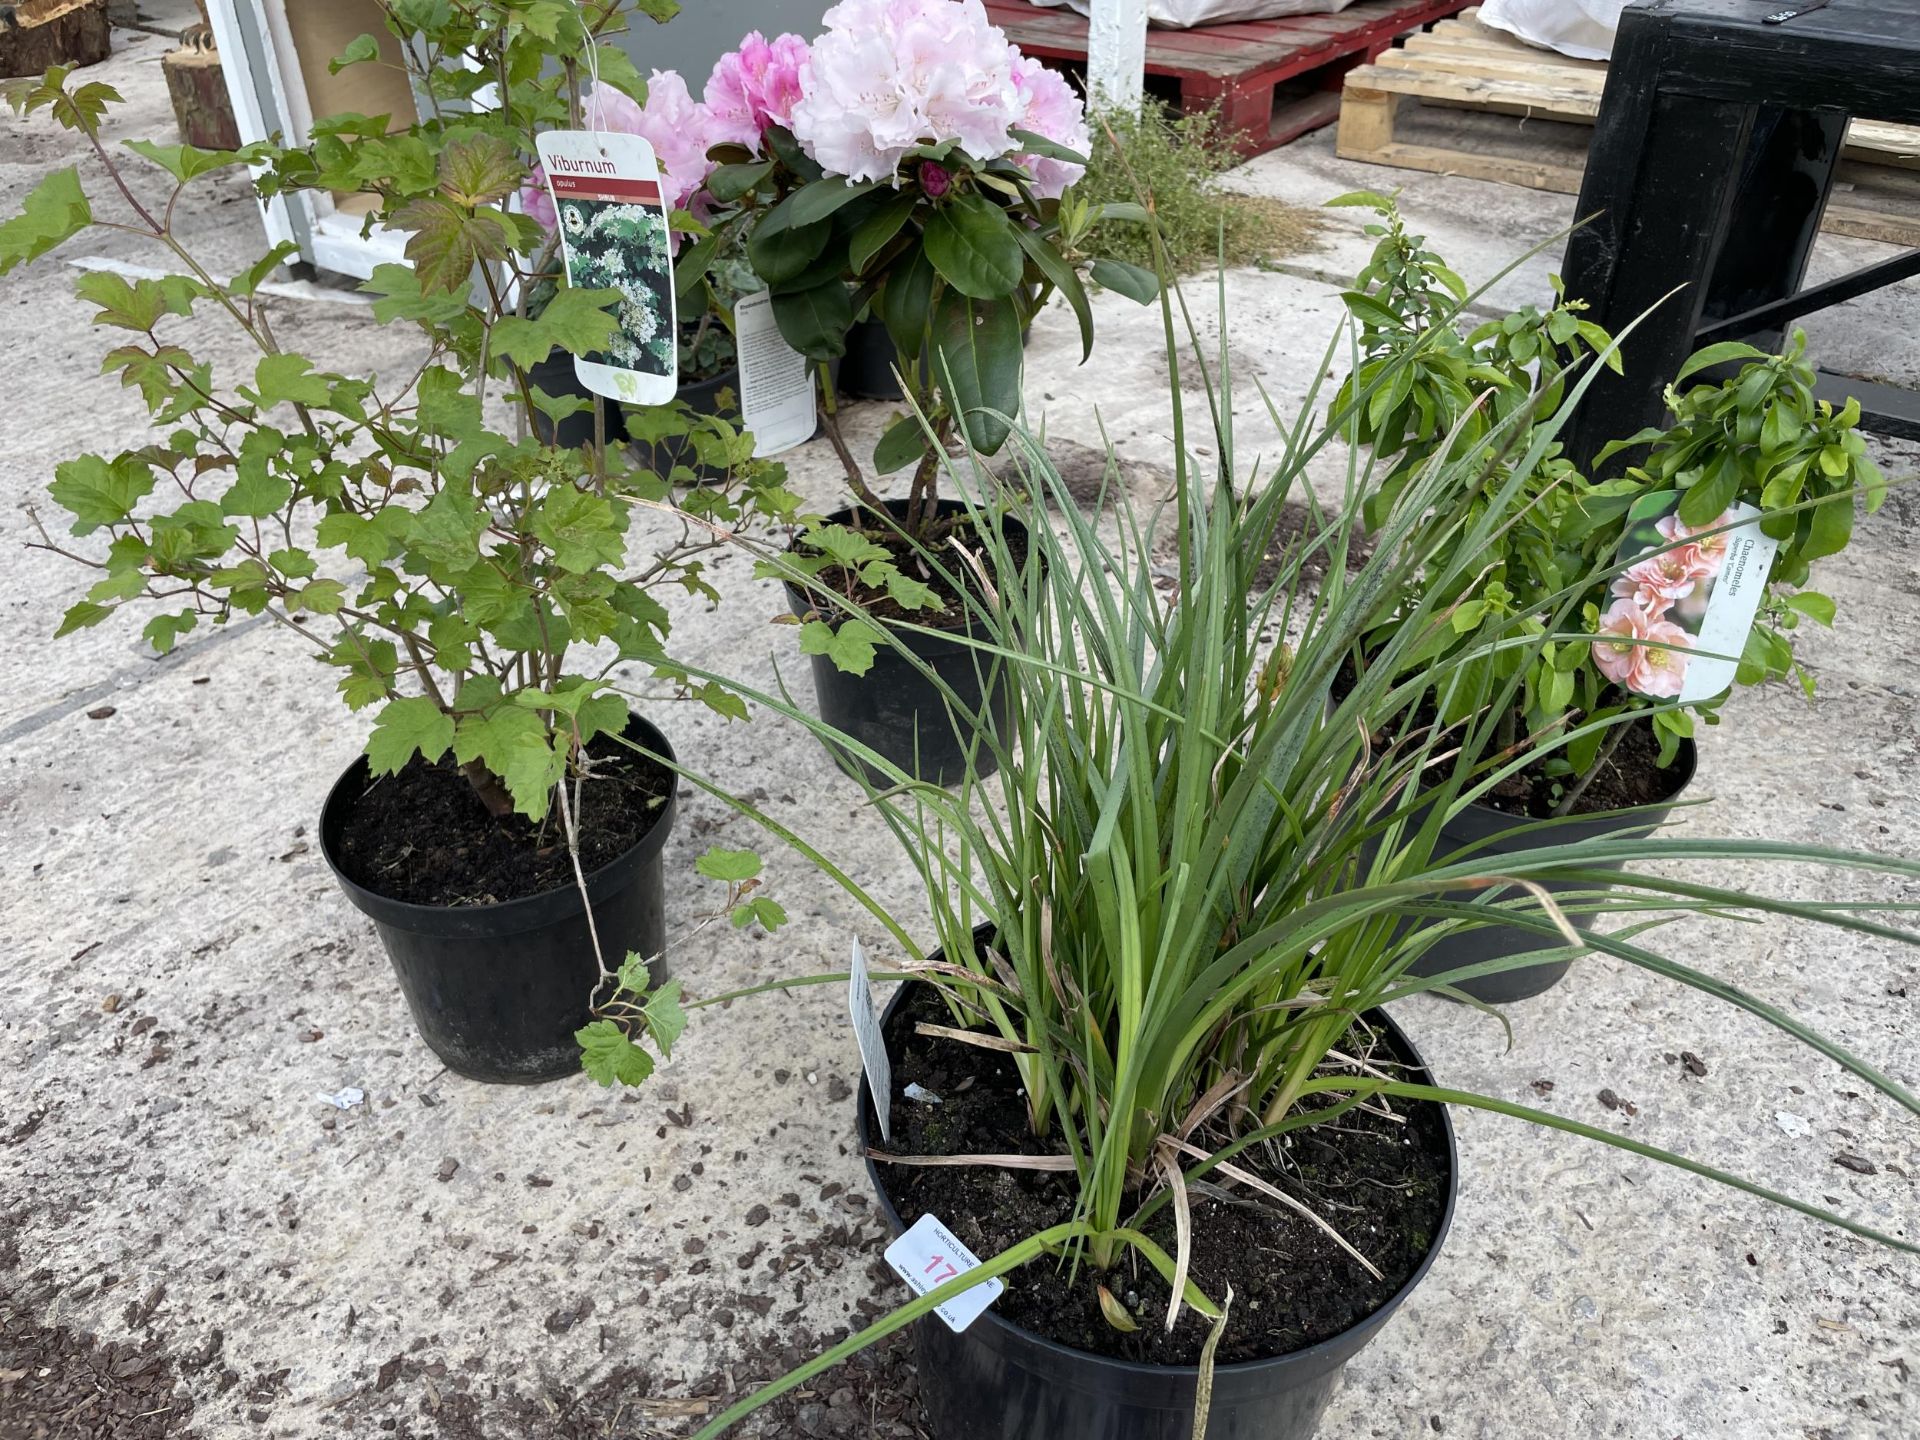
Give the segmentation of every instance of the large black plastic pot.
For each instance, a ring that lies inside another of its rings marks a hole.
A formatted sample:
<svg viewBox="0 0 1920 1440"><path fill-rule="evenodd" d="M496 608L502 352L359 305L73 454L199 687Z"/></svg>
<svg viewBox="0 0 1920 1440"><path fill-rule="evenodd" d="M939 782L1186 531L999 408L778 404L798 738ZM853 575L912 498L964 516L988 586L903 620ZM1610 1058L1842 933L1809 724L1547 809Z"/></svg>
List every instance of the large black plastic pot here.
<svg viewBox="0 0 1920 1440"><path fill-rule="evenodd" d="M657 442L645 441L622 418L622 433L629 437L631 453L636 461L664 478L671 478L676 465L684 466L692 472L694 483L726 480L728 471L700 463L691 437L683 434L669 436ZM681 384L676 398L685 403L698 415L715 415L739 422L739 374L736 366L729 368L709 379ZM723 410L720 401L722 391L732 391L732 404Z"/></svg>
<svg viewBox="0 0 1920 1440"><path fill-rule="evenodd" d="M591 402L596 398L578 379L572 354L556 347L528 370L529 382L553 397L572 396ZM568 416L556 423L544 414L536 411L533 420L536 435L545 443L572 450L591 445L594 438L594 415L589 409ZM627 438L621 408L615 400L601 399L604 415L604 439L611 446Z"/></svg>
<svg viewBox="0 0 1920 1440"><path fill-rule="evenodd" d="M366 760L361 756L335 784L323 808L319 835L324 855L350 901L375 922L420 1036L450 1070L471 1079L494 1083L535 1083L578 1073L580 1061L573 1032L589 1021L589 1000L599 976L585 905L575 885L499 904L441 907L398 901L367 889L343 874L337 861L339 836L352 804L371 787ZM614 965L630 951L657 957L665 940L662 850L676 816L671 791L648 829L629 850L586 877L602 947ZM673 753L664 735L647 721L634 715L624 732L629 740L668 760Z"/></svg>
<svg viewBox="0 0 1920 1440"><path fill-rule="evenodd" d="M824 654L811 657L820 718L863 743L907 773L936 784L956 783L965 774L970 749L976 774L991 775L999 766L990 748L975 736L964 717L950 713L941 689L890 646L879 645L871 669L859 676L842 671ZM970 712L987 714L1001 735L1006 734L1011 694L1003 668L961 639L899 630L901 642L934 671ZM803 617L816 607L806 591L787 585L792 613ZM859 527L864 520L854 506L828 515L826 523ZM938 515L947 518L967 513L962 501L937 501ZM891 779L864 762L856 762L875 786L891 785ZM898 523L905 523L906 500L882 502ZM1009 535L1027 533L1023 523L1005 516L1001 523ZM992 683L991 698L983 703L987 681Z"/></svg>
<svg viewBox="0 0 1920 1440"><path fill-rule="evenodd" d="M1535 849L1607 839L1632 839L1648 837L1664 820L1693 777L1697 758L1694 742L1686 740L1676 762L1681 775L1666 802L1657 807L1568 818L1548 828L1516 833L1538 822L1475 802L1442 826L1433 861L1445 865L1458 851L1477 846L1465 860L1524 854ZM1448 934L1425 951L1410 968L1413 974L1430 978L1474 963L1560 947L1560 942L1537 931L1509 925L1492 925ZM1569 958L1453 982L1454 987L1486 1003L1505 1003L1538 995L1558 983L1572 966ZM1556 896L1596 890L1594 885L1543 880L1542 888ZM1430 922L1408 921L1402 932ZM1421 822L1419 815L1407 823L1409 829ZM1617 864L1598 868L1621 869Z"/></svg>
<svg viewBox="0 0 1920 1440"><path fill-rule="evenodd" d="M893 371L899 360L897 349L883 323L873 318L855 322L847 333L845 353L840 362L836 386L838 392L849 397L896 401L905 398Z"/></svg>
<svg viewBox="0 0 1920 1440"><path fill-rule="evenodd" d="M1192 1440L1198 1367L1135 1364L1068 1348L1002 1319L989 1309L958 1335L935 1315L918 1320L914 1328L919 1385L924 1411L936 1440ZM1310 1440L1345 1365L1371 1340L1420 1284L1437 1256L1453 1218L1459 1171L1453 1126L1442 1106L1449 1175L1445 1205L1427 1254L1399 1291L1369 1317L1339 1335L1287 1355L1217 1367L1205 1440ZM870 1158L866 1163L883 1218L895 1237L906 1228L886 1189L883 1168ZM878 1127L864 1078L858 1089L856 1124L863 1153ZM1418 1052L1390 1016L1374 1010L1366 1020L1390 1033L1404 1054L1424 1071ZM884 1031L908 992L902 985L883 1014Z"/></svg>

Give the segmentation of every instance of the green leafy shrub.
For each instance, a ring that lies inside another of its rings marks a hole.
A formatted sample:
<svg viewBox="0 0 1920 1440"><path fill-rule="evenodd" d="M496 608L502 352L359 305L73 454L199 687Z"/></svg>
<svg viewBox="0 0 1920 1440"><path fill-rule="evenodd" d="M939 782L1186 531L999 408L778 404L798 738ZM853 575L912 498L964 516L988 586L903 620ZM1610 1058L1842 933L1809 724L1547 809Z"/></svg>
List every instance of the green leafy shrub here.
<svg viewBox="0 0 1920 1440"><path fill-rule="evenodd" d="M664 416L724 478L671 509L666 478L630 468L617 454L551 448L533 436L539 415L558 421L588 404L531 386L528 370L556 348L581 357L603 351L617 331L618 290L559 289L533 314L508 297L551 273L552 241L510 202L534 154L534 135L578 113L577 60L593 46L604 82L644 93L638 74L607 36L624 26L628 3L471 3L385 8L434 117L391 131L387 117L338 116L316 122L307 145L259 144L231 154L133 141L136 172L101 143L101 116L119 96L97 81L70 87L64 67L9 91L14 104L84 135L105 178L100 217L75 168L48 175L0 230L0 275L99 223L148 239L179 272L157 280L88 273L75 286L116 340L105 365L147 402L156 433L150 444L62 462L48 489L70 539L42 528L40 541L98 576L58 627L62 634L140 612L148 639L163 652L201 625L265 615L334 670L343 702L373 719L366 755L375 774L451 754L492 812L543 817L596 734L621 731L627 712L590 645L679 677L665 656L667 586L716 599L701 558L731 532L796 515L781 467L752 459L753 440L719 420ZM366 284L377 320L418 329L427 348L418 372L389 379L329 372L279 345L257 288L292 248L276 247L237 278L217 280L176 237L171 224L181 192L202 175L244 164L262 167L264 192L306 188L372 195L370 218L410 232L406 264L381 265ZM259 352L251 369L221 376L192 350L198 323L236 326ZM626 559L638 516L667 513L644 558ZM714 686L692 687L721 713L745 718L738 700ZM485 401L500 395L512 404L513 433L490 426ZM377 48L363 36L336 65L366 62ZM493 106L474 108L482 86L497 87ZM644 0L642 13L671 13L662 0Z"/></svg>
<svg viewBox="0 0 1920 1440"><path fill-rule="evenodd" d="M1137 116L1124 110L1095 116L1089 166L1075 193L1091 206L1142 200L1151 205L1171 266L1179 275L1211 269L1223 259L1228 266L1263 265L1313 247L1320 226L1316 216L1273 198L1240 193L1220 184L1223 175L1243 162L1215 109L1182 114L1149 97ZM1149 268L1155 264L1153 236L1137 226L1103 227L1086 244L1090 254Z"/></svg>

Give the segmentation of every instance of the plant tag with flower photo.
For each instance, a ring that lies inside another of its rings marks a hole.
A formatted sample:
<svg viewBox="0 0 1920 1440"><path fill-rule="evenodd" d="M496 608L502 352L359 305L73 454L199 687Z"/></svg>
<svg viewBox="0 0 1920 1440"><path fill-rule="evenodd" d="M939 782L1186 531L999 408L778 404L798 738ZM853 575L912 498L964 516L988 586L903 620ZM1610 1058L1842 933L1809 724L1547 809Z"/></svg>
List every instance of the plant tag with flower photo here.
<svg viewBox="0 0 1920 1440"><path fill-rule="evenodd" d="M568 283L574 288L617 290L623 298L612 312L619 323L605 350L574 358L577 377L591 392L632 405L670 404L677 392L678 334L670 229L654 149L644 137L619 132L551 131L538 136L538 150L553 200Z"/></svg>
<svg viewBox="0 0 1920 1440"><path fill-rule="evenodd" d="M883 1140L890 1143L891 1066L873 1005L866 955L856 937L852 943L849 983L849 1011L870 1093L878 1120Z"/></svg>
<svg viewBox="0 0 1920 1440"><path fill-rule="evenodd" d="M1595 663L1608 678L1635 694L1693 704L1719 696L1733 683L1741 655L1763 599L1777 543L1760 530L1758 508L1736 502L1709 524L1691 527L1678 517L1680 493L1663 491L1641 497L1632 507L1618 559L1635 561L1611 582L1611 604L1602 617L1594 647Z"/></svg>
<svg viewBox="0 0 1920 1440"><path fill-rule="evenodd" d="M884 1251L886 1261L919 1296L980 1267L980 1260L932 1214L928 1212ZM935 1312L954 1333L962 1332L993 1304L1005 1288L1003 1281L995 1276L963 1291L935 1307Z"/></svg>
<svg viewBox="0 0 1920 1440"><path fill-rule="evenodd" d="M766 459L810 440L818 427L812 365L785 341L774 319L771 292L763 291L739 299L733 311L743 429L755 437L754 457Z"/></svg>

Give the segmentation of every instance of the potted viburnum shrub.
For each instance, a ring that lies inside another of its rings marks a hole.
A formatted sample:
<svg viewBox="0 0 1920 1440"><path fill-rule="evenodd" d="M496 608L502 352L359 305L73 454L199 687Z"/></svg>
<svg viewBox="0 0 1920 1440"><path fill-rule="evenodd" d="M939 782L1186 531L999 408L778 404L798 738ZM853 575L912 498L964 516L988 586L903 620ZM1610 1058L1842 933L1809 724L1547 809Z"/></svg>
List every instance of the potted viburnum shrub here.
<svg viewBox="0 0 1920 1440"><path fill-rule="evenodd" d="M573 405L530 384L529 370L553 349L597 354L615 335L620 291L563 289L532 319L504 300L546 243L538 225L512 208L535 129L557 123L573 105L564 61L601 42L619 7L596 8L594 34L568 6L543 28L465 7L388 12L406 54L466 54L474 67L435 68L413 78L454 116L397 131L355 115L316 122L310 144L218 153L137 140L120 156L101 143L101 119L115 93L56 69L13 99L86 136L104 185L86 186L72 167L48 175L0 230L0 275L97 224L150 240L170 272L156 279L86 272L75 288L117 340L105 363L149 405L156 434L127 451L79 456L58 466L47 493L64 518L41 527L41 541L97 577L66 613L59 634L144 614L146 638L162 653L199 627L263 615L332 670L345 705L371 721L366 750L334 787L321 814L320 843L349 898L376 921L423 1039L458 1073L482 1080L531 1081L573 1072L595 987L624 970L630 991L663 947L661 852L675 809L667 738L605 685L611 664L664 665L664 586L713 596L700 558L728 531L794 516L780 467L752 460L750 437L714 436L711 453L731 462L725 483L703 489L700 519L660 513L665 481L628 467L614 450L553 448L528 432L536 416L563 419ZM180 193L198 177L243 163L259 167L263 185L371 193L377 219L410 233L407 264L381 265L367 283L376 320L419 330L422 362L393 377L328 372L281 345L257 287L291 251L278 246L236 278L221 280L200 263L170 228ZM234 326L259 352L251 369L221 375L192 351L201 325ZM458 113L480 84L499 83L493 109ZM691 692L744 719L737 699L697 683ZM601 74L616 74L618 50L601 44Z"/></svg>
<svg viewBox="0 0 1920 1440"><path fill-rule="evenodd" d="M1079 205L1069 191L1083 169L1088 136L1084 107L1065 79L1013 47L976 0L846 0L827 11L818 38L748 36L708 78L705 103L728 136L706 185L717 206L708 236L690 248L718 252L741 236L787 342L823 367L842 356L859 316L879 320L894 343L909 405L879 441L871 461L880 474L912 469L906 496L883 501L842 438L829 377L824 420L857 503L812 522L795 546L804 563L856 604L856 614L822 613L796 591L791 596L824 716L914 773L939 778L992 760L975 736L997 708L990 673L950 632L966 623L960 593L898 563L914 542L972 544L966 509L937 495L940 460L957 435L984 455L999 451L1021 402L1022 332L1056 293L1075 314L1085 350L1092 342L1092 311L1083 274L1144 301L1158 288L1150 271L1085 255L1085 240L1099 222L1137 216L1137 207ZM903 621L916 625L907 651L875 646L875 627ZM963 701L954 711L931 683L937 673ZM955 576L964 589L997 583L966 569Z"/></svg>
<svg viewBox="0 0 1920 1440"><path fill-rule="evenodd" d="M1503 420L1491 438L1520 448L1499 468L1479 449L1439 457L1410 480L1363 564L1360 510L1375 461L1355 465L1337 516L1317 510L1281 546L1275 575L1262 569L1318 458L1409 366L1403 356L1357 387L1316 434L1313 395L1268 472L1246 475L1178 448L1174 496L1157 520L1122 509L1110 533L1083 517L1037 441L1015 430L1016 457L1030 480L1030 563L1005 587L972 598L968 641L1009 656L1009 726L989 737L1001 765L944 791L865 751L881 778L869 795L920 876L933 924L929 946L842 870L826 869L873 918L874 971L904 979L879 1024L888 1064L869 1068L856 1121L883 1217L906 1241L895 1261L919 1297L713 1418L696 1440L714 1440L756 1407L911 1322L926 1424L934 1440L1186 1440L1203 1434L1305 1440L1347 1362L1419 1286L1446 1235L1462 1170L1448 1111L1462 1105L1527 1119L1713 1178L1910 1254L1920 1246L1631 1137L1436 1081L1385 1010L1397 1001L1525 963L1507 955L1423 979L1411 967L1438 939L1513 923L1693 986L1799 1039L1911 1112L1920 1098L1791 1017L1606 924L1614 914L1754 913L1773 923L1825 924L1912 945L1920 936L1823 889L1815 902L1725 888L1712 867L1800 865L1920 877L1920 862L1799 845L1695 838L1577 836L1520 856L1452 855L1423 816L1468 794L1465 776L1420 780L1457 742L1456 730L1423 712L1425 689L1392 680L1449 609L1444 585L1419 590L1335 715L1326 702L1354 648L1422 574L1465 585L1486 546L1525 509L1559 421ZM1012 558L984 465L964 459L952 477L992 563ZM1545 890L1624 861L1659 861L1609 902L1560 908ZM1432 680L1497 693L1472 651L1434 656ZM1213 457L1234 456L1231 396L1210 376ZM1165 311L1176 434L1184 395L1171 305ZM831 728L779 696L740 693L820 733ZM1545 641L1516 621L1501 636L1537 650ZM827 607L847 603L814 577L797 574ZM966 563L930 545L916 556L930 567ZM1501 884L1522 886L1526 905L1493 898ZM1523 738L1520 764L1556 742ZM1051 499L1064 530L1038 520Z"/></svg>
<svg viewBox="0 0 1920 1440"><path fill-rule="evenodd" d="M1737 343L1708 346L1681 368L1667 394L1672 423L1606 447L1586 476L1553 443L1528 480L1526 503L1480 552L1474 569L1428 570L1354 650L1347 677L1368 668L1408 607L1438 598L1447 620L1406 656L1399 677L1410 682L1439 657L1472 655L1492 685L1431 692L1426 705L1444 723L1486 729L1489 772L1472 803L1444 820L1443 839L1454 848L1502 855L1588 836L1643 835L1665 820L1693 777L1695 723L1715 723L1732 687L1795 677L1811 699L1814 679L1795 657L1790 635L1803 619L1832 623L1833 601L1806 587L1813 563L1846 546L1857 507L1878 508L1885 486L1856 427L1860 407L1816 401L1802 336L1780 355ZM1435 455L1480 455L1492 475L1511 473L1536 425L1559 413L1581 368L1618 361L1606 333L1563 296L1466 330L1459 322L1467 285L1407 227L1390 199L1361 193L1342 200L1378 211L1376 251L1345 300L1360 330L1361 362L1334 402L1351 415L1349 434L1385 465L1366 512L1380 526ZM1540 936L1506 928L1436 945L1420 962L1437 973L1477 956L1540 949ZM1565 959L1470 981L1462 988L1482 1000L1512 1000L1543 991L1566 972ZM1731 556L1736 572L1760 564L1765 587L1749 630L1708 617L1732 588L1722 577ZM1557 737L1515 765L1524 738ZM1700 372L1734 364L1728 379L1704 382ZM1363 411L1351 403L1363 387L1376 396ZM1499 643L1517 630L1541 644ZM1716 681L1707 666L1732 646ZM1770 560L1755 561L1756 543L1775 547ZM1646 451L1641 465L1617 458Z"/></svg>

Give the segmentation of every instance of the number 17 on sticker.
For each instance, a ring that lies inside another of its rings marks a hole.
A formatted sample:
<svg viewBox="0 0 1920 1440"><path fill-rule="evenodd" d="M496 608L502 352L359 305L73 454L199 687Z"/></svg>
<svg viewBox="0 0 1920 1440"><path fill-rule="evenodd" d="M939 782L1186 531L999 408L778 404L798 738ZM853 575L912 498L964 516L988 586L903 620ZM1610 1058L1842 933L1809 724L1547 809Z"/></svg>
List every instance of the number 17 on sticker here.
<svg viewBox="0 0 1920 1440"><path fill-rule="evenodd" d="M889 1264L918 1295L924 1295L980 1267L981 1262L933 1214L926 1214L889 1246L884 1255ZM1004 1283L997 1278L988 1278L954 1296L935 1308L935 1312L955 1334L967 1329L1004 1291Z"/></svg>

